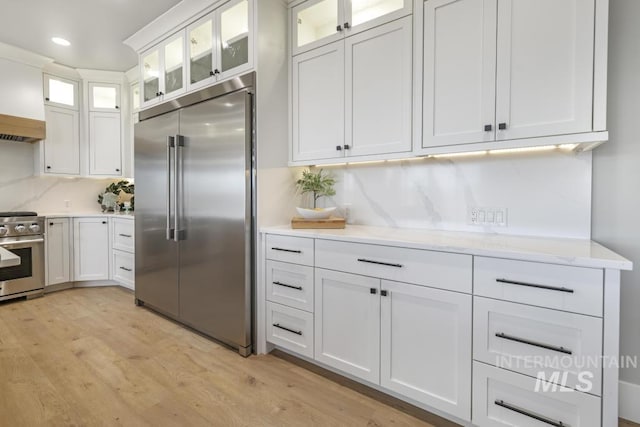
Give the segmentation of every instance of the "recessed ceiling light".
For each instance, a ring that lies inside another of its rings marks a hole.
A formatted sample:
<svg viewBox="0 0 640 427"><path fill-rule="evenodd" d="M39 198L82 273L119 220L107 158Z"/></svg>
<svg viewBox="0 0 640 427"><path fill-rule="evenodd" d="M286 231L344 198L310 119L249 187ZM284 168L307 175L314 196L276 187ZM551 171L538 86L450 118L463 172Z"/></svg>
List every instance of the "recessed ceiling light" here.
<svg viewBox="0 0 640 427"><path fill-rule="evenodd" d="M67 40L59 37L52 37L52 39L50 40L56 44L63 46L70 46L71 43Z"/></svg>

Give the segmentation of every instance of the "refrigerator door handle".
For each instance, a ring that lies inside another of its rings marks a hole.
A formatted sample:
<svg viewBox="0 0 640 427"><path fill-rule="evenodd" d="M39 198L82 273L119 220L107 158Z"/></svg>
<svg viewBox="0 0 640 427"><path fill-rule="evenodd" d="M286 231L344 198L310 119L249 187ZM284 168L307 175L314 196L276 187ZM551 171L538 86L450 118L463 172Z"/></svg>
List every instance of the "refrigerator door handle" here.
<svg viewBox="0 0 640 427"><path fill-rule="evenodd" d="M180 229L180 217L182 210L181 202L182 196L181 192L182 182L182 149L184 146L184 135L175 135L175 142L174 170L175 176L175 190L173 195L174 203L174 230L173 237L175 242L179 242L180 240L184 240L183 232Z"/></svg>
<svg viewBox="0 0 640 427"><path fill-rule="evenodd" d="M166 240L172 240L174 237L174 230L171 226L171 197L172 193L171 184L171 152L172 148L175 148L175 136L167 136L166 160L167 180L166 212Z"/></svg>

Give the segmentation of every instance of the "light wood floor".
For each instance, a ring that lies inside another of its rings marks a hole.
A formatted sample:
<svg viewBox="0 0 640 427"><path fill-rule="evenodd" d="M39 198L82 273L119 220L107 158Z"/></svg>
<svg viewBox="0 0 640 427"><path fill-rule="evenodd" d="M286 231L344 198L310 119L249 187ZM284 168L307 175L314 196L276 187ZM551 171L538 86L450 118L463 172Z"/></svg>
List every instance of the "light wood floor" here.
<svg viewBox="0 0 640 427"><path fill-rule="evenodd" d="M445 425L437 421L430 424L277 357L269 355L245 359L231 351L143 308L134 307L132 294L119 287L68 290L51 294L39 299L0 304L0 426L91 426L100 425L151 426L438 426Z"/></svg>

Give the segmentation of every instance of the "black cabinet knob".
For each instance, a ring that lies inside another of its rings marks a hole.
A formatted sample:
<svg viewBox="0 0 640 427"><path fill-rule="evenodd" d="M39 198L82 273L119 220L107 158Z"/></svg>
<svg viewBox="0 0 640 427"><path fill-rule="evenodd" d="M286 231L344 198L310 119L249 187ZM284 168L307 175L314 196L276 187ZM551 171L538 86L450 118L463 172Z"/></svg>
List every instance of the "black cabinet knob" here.
<svg viewBox="0 0 640 427"><path fill-rule="evenodd" d="M375 288L370 288L370 293L375 295L376 293L377 295L377 289Z"/></svg>
<svg viewBox="0 0 640 427"><path fill-rule="evenodd" d="M486 132L492 131L492 125L490 124L488 124L484 126L484 131L488 131Z"/></svg>
<svg viewBox="0 0 640 427"><path fill-rule="evenodd" d="M381 290L381 296L385 297L388 296L388 291L386 290Z"/></svg>
<svg viewBox="0 0 640 427"><path fill-rule="evenodd" d="M102 221L102 224L107 224L107 221Z"/></svg>
<svg viewBox="0 0 640 427"><path fill-rule="evenodd" d="M115 109L119 109L119 106L115 106Z"/></svg>
<svg viewBox="0 0 640 427"><path fill-rule="evenodd" d="M349 150L350 149L350 145L345 145L342 147L346 150Z"/></svg>
<svg viewBox="0 0 640 427"><path fill-rule="evenodd" d="M161 91L158 93L159 95L160 96L165 94Z"/></svg>
<svg viewBox="0 0 640 427"><path fill-rule="evenodd" d="M342 149L342 146L338 145L337 147L336 145L336 150L339 151L343 150Z"/></svg>
<svg viewBox="0 0 640 427"><path fill-rule="evenodd" d="M120 172L120 169L116 169L116 172Z"/></svg>
<svg viewBox="0 0 640 427"><path fill-rule="evenodd" d="M340 25L339 24L336 28L336 29L338 32L342 32L343 30L342 26Z"/></svg>
<svg viewBox="0 0 640 427"><path fill-rule="evenodd" d="M51 222L50 221L49 226L54 226L54 224L55 223Z"/></svg>
<svg viewBox="0 0 640 427"><path fill-rule="evenodd" d="M347 29L351 28L350 27L350 26L349 22L345 22L344 24L344 28Z"/></svg>
<svg viewBox="0 0 640 427"><path fill-rule="evenodd" d="M507 128L507 124L505 123L499 123L498 129L501 130L506 130Z"/></svg>
<svg viewBox="0 0 640 427"><path fill-rule="evenodd" d="M49 170L53 167L50 166L46 166L46 169Z"/></svg>
<svg viewBox="0 0 640 427"><path fill-rule="evenodd" d="M214 71L210 71L209 75L212 76L216 75L215 74ZM192 81L192 83L195 83L195 81Z"/></svg>
<svg viewBox="0 0 640 427"><path fill-rule="evenodd" d="M50 99L51 98L47 97L46 96L45 101L50 101Z"/></svg>
<svg viewBox="0 0 640 427"><path fill-rule="evenodd" d="M214 71L215 76L216 75L221 74L220 70L216 69Z"/></svg>

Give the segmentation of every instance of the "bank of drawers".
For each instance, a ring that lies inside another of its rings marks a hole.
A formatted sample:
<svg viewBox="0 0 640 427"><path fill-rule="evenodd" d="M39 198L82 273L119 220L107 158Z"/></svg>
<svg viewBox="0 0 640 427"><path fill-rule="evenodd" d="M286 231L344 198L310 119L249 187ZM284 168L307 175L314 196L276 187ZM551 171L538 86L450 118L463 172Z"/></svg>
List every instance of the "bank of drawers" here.
<svg viewBox="0 0 640 427"><path fill-rule="evenodd" d="M111 235L112 248L111 251L111 278L127 288L134 289L135 283L135 228L135 223L133 219L125 218L112 218Z"/></svg>

